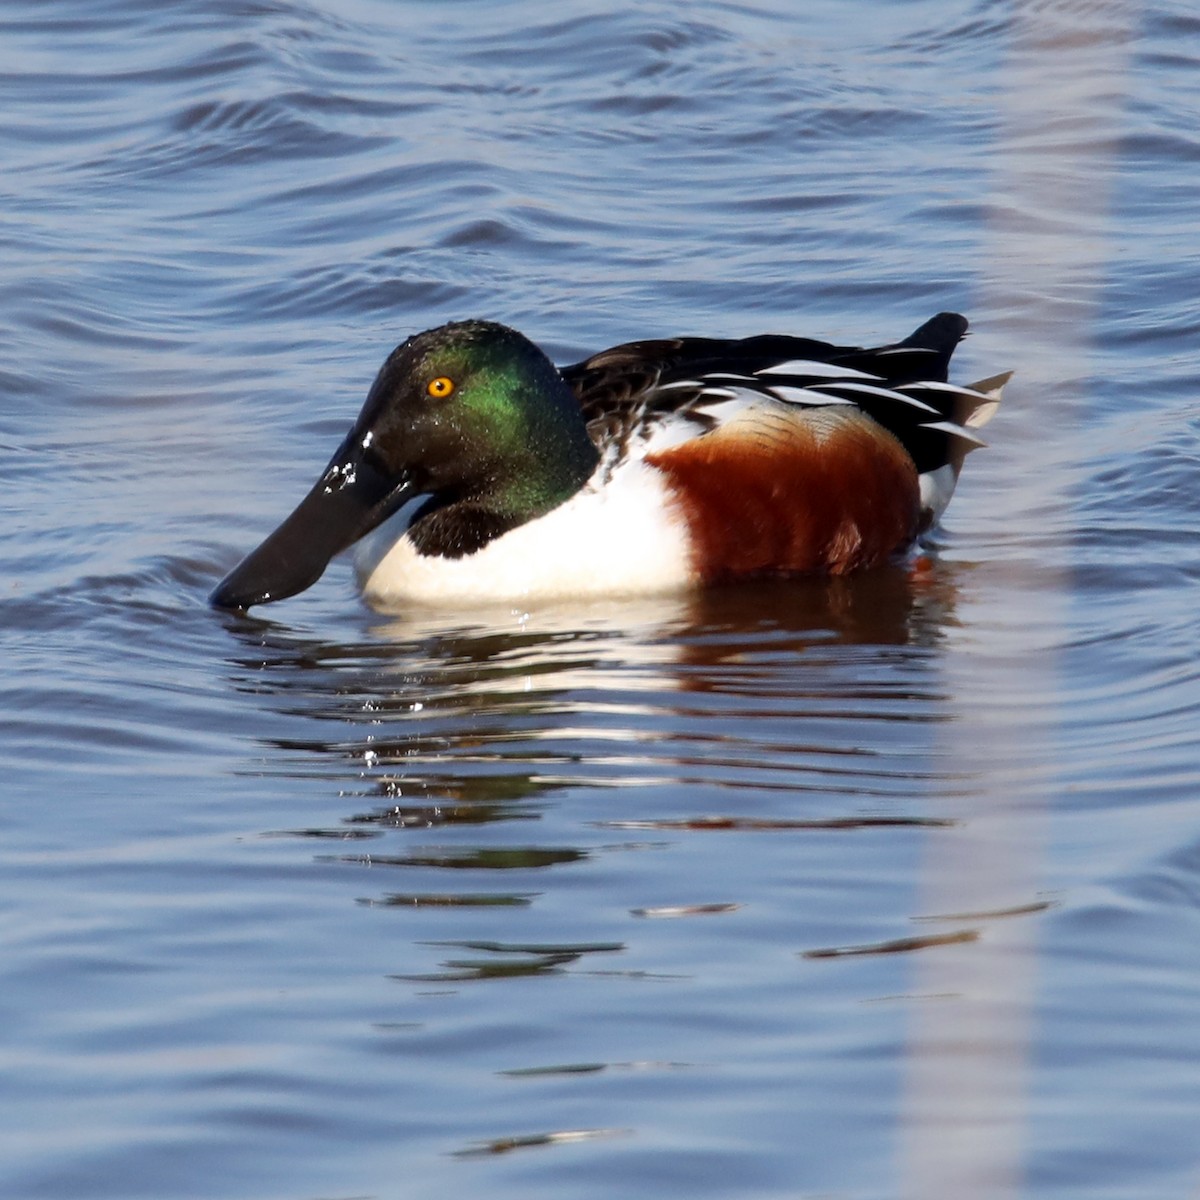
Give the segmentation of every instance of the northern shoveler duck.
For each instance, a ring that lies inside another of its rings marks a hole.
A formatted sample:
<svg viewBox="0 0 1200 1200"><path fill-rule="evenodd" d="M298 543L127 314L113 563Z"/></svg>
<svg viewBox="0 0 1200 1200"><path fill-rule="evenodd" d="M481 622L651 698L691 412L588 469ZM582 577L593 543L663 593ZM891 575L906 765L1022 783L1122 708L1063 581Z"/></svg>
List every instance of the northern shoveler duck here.
<svg viewBox="0 0 1200 1200"><path fill-rule="evenodd" d="M410 337L387 358L354 425L310 492L283 524L233 570L211 596L214 606L240 610L293 595L315 584L334 555L365 538L358 569L365 596L374 602L512 599L648 592L753 577L846 572L902 556L946 509L966 453L981 443L975 431L993 416L1007 373L964 387L947 383L949 361L968 324L959 314L941 313L899 343L868 350L777 334L730 340L687 338L623 343L561 370L519 332L485 320L453 323Z"/></svg>

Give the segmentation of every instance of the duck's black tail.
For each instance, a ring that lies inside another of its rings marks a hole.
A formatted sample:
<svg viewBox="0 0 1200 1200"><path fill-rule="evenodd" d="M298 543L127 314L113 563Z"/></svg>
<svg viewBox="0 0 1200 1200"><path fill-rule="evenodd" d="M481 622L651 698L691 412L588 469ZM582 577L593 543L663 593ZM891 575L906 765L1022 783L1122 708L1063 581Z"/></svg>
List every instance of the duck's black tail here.
<svg viewBox="0 0 1200 1200"><path fill-rule="evenodd" d="M954 350L967 332L969 324L966 318L959 314L950 312L941 312L928 320L901 342L897 343L897 348L927 350L932 351L937 357L927 365L930 373L924 378L946 380L948 373L949 363Z"/></svg>

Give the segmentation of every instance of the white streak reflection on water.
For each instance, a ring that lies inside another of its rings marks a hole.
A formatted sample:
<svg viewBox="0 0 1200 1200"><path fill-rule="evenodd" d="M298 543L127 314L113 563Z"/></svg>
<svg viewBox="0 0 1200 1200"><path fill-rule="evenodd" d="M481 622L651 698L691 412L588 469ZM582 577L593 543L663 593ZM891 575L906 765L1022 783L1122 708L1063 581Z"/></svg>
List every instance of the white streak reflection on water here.
<svg viewBox="0 0 1200 1200"><path fill-rule="evenodd" d="M1060 380L1086 377L1101 282L1114 250L1110 200L1117 163L1117 124L1123 103L1135 11L1122 0L1102 0L1082 6L1018 5L1014 14L1000 106L1002 121L989 185L992 213L981 289L983 310L1021 339L1023 381L1033 394L1054 382L1060 438L1076 434L1081 395L1070 396ZM951 1002L913 1005L904 1109L903 1196L1007 1197L1021 1193L1031 1148L1027 1124L1036 1036L1033 1008L1038 979L1037 924L1021 921L988 928L984 952L919 955L912 984L916 996L954 997ZM1061 719L1054 711L1065 703L1061 648L1070 637L1069 497L1054 467L1058 449L1044 456L1033 442L1025 445L1023 487L1001 498L994 518L1018 528L1041 520L1058 535L1059 581L1046 580L1037 623L1055 649L1046 654L1020 656L1008 685L1012 693L1042 698L1051 711L1024 725L985 725L958 732L950 752L985 746L993 758L1052 760L1060 755ZM1017 912L1040 912L1050 808L1035 801L997 822L975 817L953 847L931 839L921 874L921 899L930 912L1018 904ZM948 660L954 692L970 688L974 674L962 658ZM1007 791L1010 782L999 776L988 791ZM1020 563L999 568L1020 574Z"/></svg>

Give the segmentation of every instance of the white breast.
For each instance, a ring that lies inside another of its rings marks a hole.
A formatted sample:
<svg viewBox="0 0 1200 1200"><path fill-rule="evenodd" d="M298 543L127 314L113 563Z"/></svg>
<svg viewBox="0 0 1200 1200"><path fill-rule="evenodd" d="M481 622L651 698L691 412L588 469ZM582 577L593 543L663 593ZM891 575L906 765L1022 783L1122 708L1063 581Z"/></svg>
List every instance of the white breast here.
<svg viewBox="0 0 1200 1200"><path fill-rule="evenodd" d="M620 466L602 488L591 483L558 508L501 536L473 554L456 559L419 555L404 532L407 518L400 514L363 540L356 561L360 585L369 602L387 607L397 601L434 603L650 593L681 589L694 582L684 520L674 516L674 507L658 471L637 461Z"/></svg>

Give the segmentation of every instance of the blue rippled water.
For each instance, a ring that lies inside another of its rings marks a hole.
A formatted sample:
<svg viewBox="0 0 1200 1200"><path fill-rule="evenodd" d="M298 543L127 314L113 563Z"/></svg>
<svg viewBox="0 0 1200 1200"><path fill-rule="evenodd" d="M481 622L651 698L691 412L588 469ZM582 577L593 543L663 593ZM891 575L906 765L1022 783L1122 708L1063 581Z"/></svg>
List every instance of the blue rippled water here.
<svg viewBox="0 0 1200 1200"><path fill-rule="evenodd" d="M1196 597L1200 516L1195 196L1200 21L1182 0L782 3L434 2L94 4L13 0L0 10L0 646L0 1195L13 1200L418 1197L1193 1197L1198 1191L1200 838ZM375 614L360 603L344 562L307 594L242 620L208 610L209 589L301 496L354 415L383 356L408 333L466 315L512 322L563 362L634 336L791 332L873 344L901 336L940 308L967 311L975 329L955 358L959 380L1017 368L987 450L971 457L930 570L523 611Z"/></svg>

